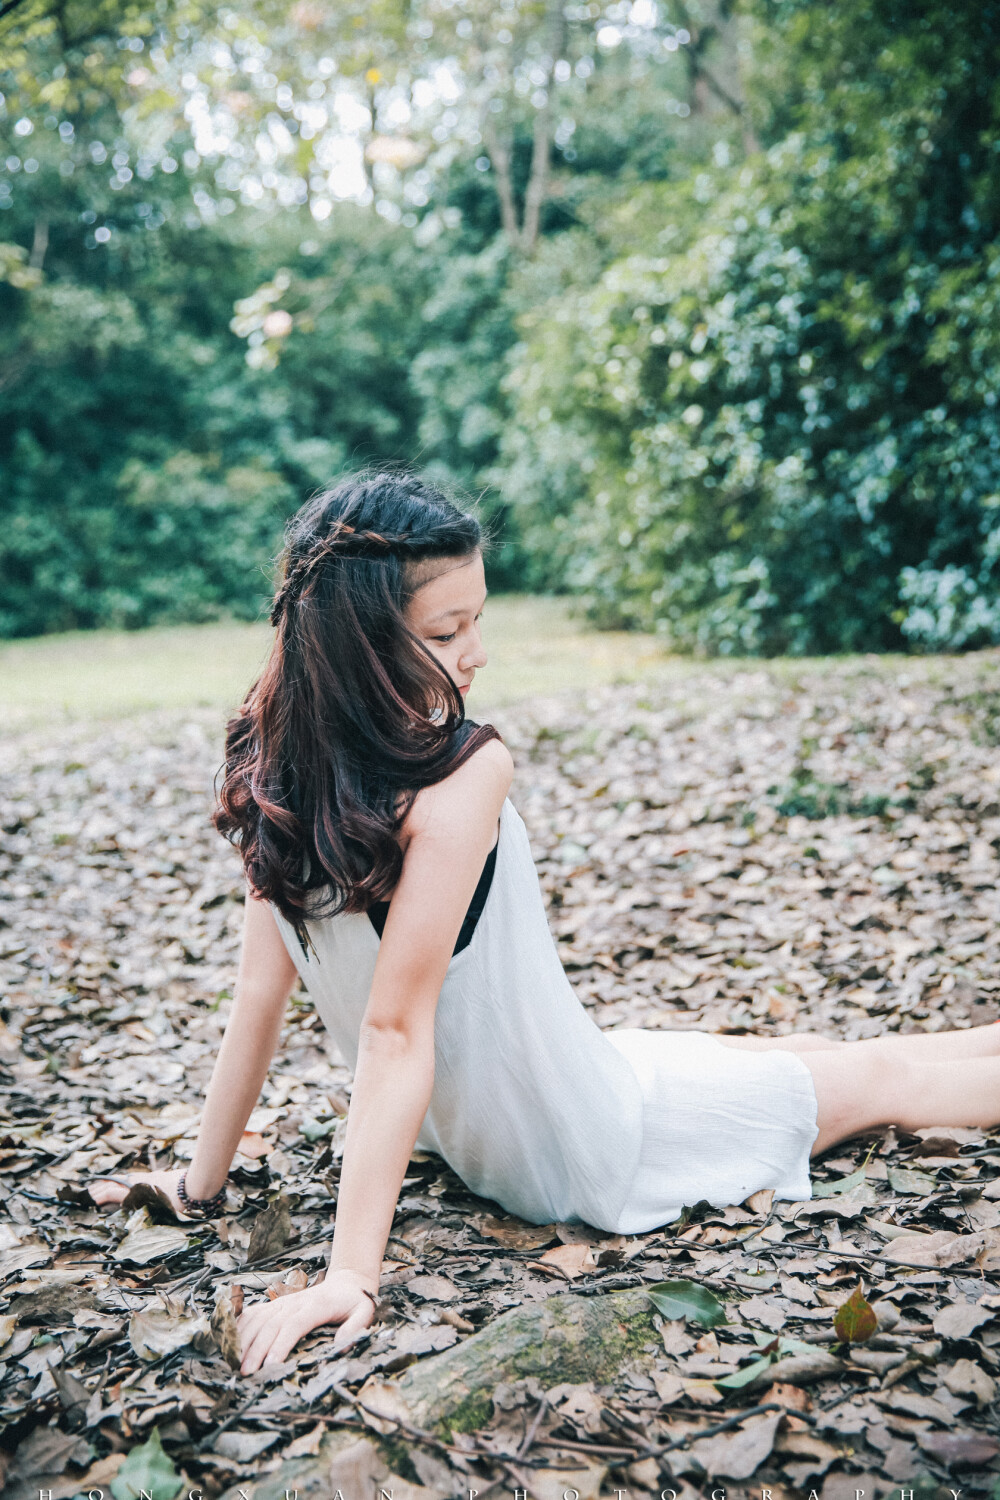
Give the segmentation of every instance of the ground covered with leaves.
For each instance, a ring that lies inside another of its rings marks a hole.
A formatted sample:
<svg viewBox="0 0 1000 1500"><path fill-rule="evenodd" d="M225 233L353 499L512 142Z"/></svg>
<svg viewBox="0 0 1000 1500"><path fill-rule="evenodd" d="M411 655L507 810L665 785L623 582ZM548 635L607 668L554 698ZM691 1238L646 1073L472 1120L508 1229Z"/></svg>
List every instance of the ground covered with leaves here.
<svg viewBox="0 0 1000 1500"><path fill-rule="evenodd" d="M175 1219L140 1188L121 1210L97 1210L85 1193L88 1177L185 1160L230 1000L241 924L239 864L208 824L221 726L195 714L25 736L3 744L2 1062L0 1420L10 1496L149 1493L170 1500L183 1484L206 1494L283 1486L338 1433L355 1437L328 1471L344 1486L393 1483L397 1500L527 1488L538 1497L707 1493L709 1480L738 1495L875 1496L906 1488L997 1493L996 1383L1000 1375L1000 1132L948 1128L877 1133L818 1160L810 1202L690 1207L681 1221L640 1237L607 1236L580 1224L527 1225L471 1194L437 1156L414 1155L388 1246L379 1315L366 1337L335 1358L321 1330L288 1365L249 1380L234 1372L234 1318L242 1296L278 1295L323 1272L336 1198L350 1079L302 993L294 997L279 1056L235 1162L226 1214L210 1225ZM527 823L561 957L597 1024L781 1033L809 1027L847 1038L984 1023L1000 1017L1000 784L997 656L964 659L685 670L657 681L524 705L495 716L518 766L512 797ZM476 1347L507 1314L565 1294L594 1299L628 1287L651 1292L649 1335L606 1381L498 1370L473 1431L443 1420L430 1429L375 1416L367 1395L395 1375Z"/></svg>

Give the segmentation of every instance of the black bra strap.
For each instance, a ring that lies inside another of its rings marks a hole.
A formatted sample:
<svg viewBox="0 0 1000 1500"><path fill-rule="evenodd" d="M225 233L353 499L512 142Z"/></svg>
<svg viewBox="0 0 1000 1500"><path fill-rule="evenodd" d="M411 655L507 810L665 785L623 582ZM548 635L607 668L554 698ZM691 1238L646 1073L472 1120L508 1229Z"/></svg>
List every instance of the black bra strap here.
<svg viewBox="0 0 1000 1500"><path fill-rule="evenodd" d="M493 879L499 839L488 855L471 901L466 913L453 950L453 956L468 946L485 905ZM389 909L390 902L377 902L368 908L367 914L378 935L382 937Z"/></svg>

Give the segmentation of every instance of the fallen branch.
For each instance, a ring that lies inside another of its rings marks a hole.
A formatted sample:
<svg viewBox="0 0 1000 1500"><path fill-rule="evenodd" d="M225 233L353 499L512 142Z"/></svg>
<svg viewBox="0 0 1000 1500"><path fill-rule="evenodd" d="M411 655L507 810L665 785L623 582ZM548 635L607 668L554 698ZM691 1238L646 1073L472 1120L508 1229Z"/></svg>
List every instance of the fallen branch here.
<svg viewBox="0 0 1000 1500"><path fill-rule="evenodd" d="M595 1297L564 1293L505 1312L476 1334L434 1358L421 1361L394 1380L371 1376L358 1394L377 1414L432 1431L469 1431L482 1425L491 1415L491 1392L501 1383L532 1376L544 1382L593 1380L599 1383L614 1377L628 1359L641 1355L643 1344L658 1338L653 1319L655 1311L644 1288L636 1288Z"/></svg>

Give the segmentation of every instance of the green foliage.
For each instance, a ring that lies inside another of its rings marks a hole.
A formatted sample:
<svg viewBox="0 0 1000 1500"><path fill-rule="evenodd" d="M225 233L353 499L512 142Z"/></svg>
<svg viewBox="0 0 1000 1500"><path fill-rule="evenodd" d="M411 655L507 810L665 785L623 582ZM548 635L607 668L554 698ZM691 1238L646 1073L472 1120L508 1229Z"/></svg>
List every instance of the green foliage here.
<svg viewBox="0 0 1000 1500"><path fill-rule="evenodd" d="M348 205L334 227L310 225L305 254L294 215L270 224L263 238L250 214L205 223L190 212L199 179L143 167L125 138L100 139L122 123L109 99L80 128L58 133L56 115L40 115L29 134L18 136L7 118L8 150L25 164L5 182L3 226L11 241L0 256L3 331L0 335L0 462L5 476L0 544L0 635L14 636L108 624L129 628L159 622L257 616L270 593L270 573L287 515L348 462L397 458L414 447L419 408L407 381L426 276L409 236ZM281 260L323 278L325 300L290 352L285 378L276 383L246 362L246 345L230 327L235 303Z"/></svg>
<svg viewBox="0 0 1000 1500"><path fill-rule="evenodd" d="M683 1319L696 1325L710 1329L727 1321L725 1304L713 1293L698 1283L683 1278L658 1283L647 1288L647 1294L659 1313L669 1319Z"/></svg>
<svg viewBox="0 0 1000 1500"><path fill-rule="evenodd" d="M254 0L235 12L194 1L24 0L2 19L0 143L0 635L259 614L286 515L347 466L411 463L478 504L499 542L488 561L490 586L579 592L595 623L657 630L673 648L731 654L886 649L964 649L1000 640L1000 234L997 4L791 0L651 8L510 6L388 0L363 8ZM337 119L348 94L356 107L357 203L342 201L331 164L345 139ZM853 808L845 791L804 779L776 794L809 817Z"/></svg>
<svg viewBox="0 0 1000 1500"><path fill-rule="evenodd" d="M578 282L522 318L523 339L507 381L514 414L504 456L529 544L543 562L545 579L585 593L594 620L660 629L679 647L733 653L965 647L1000 640L1000 440L995 373L1000 362L1000 224L995 77L1000 21L996 6L871 8L860 1L840 7L778 2L755 8L772 29L766 80L784 83L763 126L781 137L748 164L694 173L689 192L661 188L658 228L590 285Z"/></svg>
<svg viewBox="0 0 1000 1500"><path fill-rule="evenodd" d="M883 817L890 808L912 807L912 798L893 798L887 794L864 794L858 797L848 783L833 784L815 777L808 767L799 764L786 785L768 788L778 814L784 817L801 816L813 821L833 816L847 815L860 818Z"/></svg>
<svg viewBox="0 0 1000 1500"><path fill-rule="evenodd" d="M838 1339L843 1343L865 1342L876 1332L878 1322L876 1313L865 1297L861 1281L846 1301L837 1308L834 1318L834 1326Z"/></svg>
<svg viewBox="0 0 1000 1500"><path fill-rule="evenodd" d="M286 97L323 94L321 52L334 45L340 77L390 89L407 48L405 8L389 0L360 17L299 7L296 20L261 2L235 18L189 0L166 0L159 6L25 2L5 19L0 126L0 503L0 636L108 625L125 626L259 614L285 518L312 492L352 465L387 462L420 463L453 488L476 489L497 455L503 405L499 389L505 353L515 338L495 190L468 158L452 163L420 236L365 207L341 203L333 216L319 186L314 217L304 205L313 150ZM229 114L229 154L196 145L184 99L202 88ZM502 535L490 561L491 586L517 581L517 550L503 539L504 503L488 496L482 510ZM482 226L451 222L447 200L462 177L493 205ZM261 129L290 157L280 177L282 205L269 198L258 153Z"/></svg>
<svg viewBox="0 0 1000 1500"><path fill-rule="evenodd" d="M146 1495L152 1500L175 1500L184 1482L162 1446L158 1429L154 1428L151 1436L143 1445L133 1447L109 1487L115 1500L139 1500L139 1496Z"/></svg>

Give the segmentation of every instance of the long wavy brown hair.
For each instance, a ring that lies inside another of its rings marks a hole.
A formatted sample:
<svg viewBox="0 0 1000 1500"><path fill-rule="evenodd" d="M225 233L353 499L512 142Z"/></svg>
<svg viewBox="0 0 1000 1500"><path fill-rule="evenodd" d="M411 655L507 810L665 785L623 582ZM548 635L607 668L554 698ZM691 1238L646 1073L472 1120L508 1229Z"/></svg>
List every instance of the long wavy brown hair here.
<svg viewBox="0 0 1000 1500"><path fill-rule="evenodd" d="M481 525L434 488L409 475L380 473L346 479L306 504L287 526L283 576L270 616L277 632L269 659L228 728L215 826L239 848L250 889L276 907L306 942L306 920L341 911L362 911L392 893L403 862L397 836L418 789L444 779L488 739L500 737L494 728L465 719L463 698L436 658L406 625L405 610L416 589L435 573L434 560L468 558L484 545Z"/></svg>

